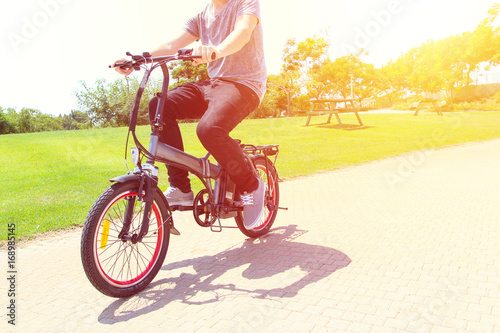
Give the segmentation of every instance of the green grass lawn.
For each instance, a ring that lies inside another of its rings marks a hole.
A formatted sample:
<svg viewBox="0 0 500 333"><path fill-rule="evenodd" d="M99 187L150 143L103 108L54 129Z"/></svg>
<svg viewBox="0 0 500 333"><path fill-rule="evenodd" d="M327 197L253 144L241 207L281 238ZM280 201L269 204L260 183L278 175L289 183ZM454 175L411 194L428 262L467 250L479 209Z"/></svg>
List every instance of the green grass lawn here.
<svg viewBox="0 0 500 333"><path fill-rule="evenodd" d="M7 135L0 136L0 144L3 157L0 162L2 178L0 209L0 240L6 239L6 224L16 222L17 239L30 237L43 232L82 224L92 204L102 191L110 185L107 179L126 173L124 153L127 128L110 128L78 131L68 131ZM345 128L341 129L335 124L325 124L327 117L313 117L311 126L305 127L305 117L293 118L246 120L233 132L233 137L254 144L281 144L277 167L283 180L327 170L332 170L418 150L439 148L474 141L481 141L500 137L500 112L470 112L465 113L446 113L441 117L433 113L423 113L417 117L407 114L361 114L365 128L349 126L358 123L354 115L341 115ZM196 156L204 156L205 152L196 138L195 131L196 124L182 124L186 150ZM161 167L161 186L164 190L167 185L165 168ZM149 127L140 127L140 135L146 141L149 134Z"/></svg>

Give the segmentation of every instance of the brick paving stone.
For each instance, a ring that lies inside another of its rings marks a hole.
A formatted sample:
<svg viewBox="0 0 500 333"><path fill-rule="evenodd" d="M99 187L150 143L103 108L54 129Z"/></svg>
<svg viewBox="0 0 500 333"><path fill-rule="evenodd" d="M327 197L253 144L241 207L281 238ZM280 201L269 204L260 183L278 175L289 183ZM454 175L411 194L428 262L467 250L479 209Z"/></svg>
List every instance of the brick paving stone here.
<svg viewBox="0 0 500 333"><path fill-rule="evenodd" d="M489 324L493 326L495 326L500 325L500 317L492 315L486 314L482 314L481 317L481 323L485 324Z"/></svg>
<svg viewBox="0 0 500 333"><path fill-rule="evenodd" d="M431 329L430 333L455 333L459 330L456 328L452 328L441 326L434 325Z"/></svg>
<svg viewBox="0 0 500 333"><path fill-rule="evenodd" d="M336 330L344 330L344 331L349 327L351 323L348 321L340 319L331 319L326 326Z"/></svg>
<svg viewBox="0 0 500 333"><path fill-rule="evenodd" d="M211 327L214 329L218 332L224 330L228 331L232 331L238 324L239 323L232 321L223 319L218 321Z"/></svg>
<svg viewBox="0 0 500 333"><path fill-rule="evenodd" d="M473 321L469 321L466 328L471 331L478 332L492 332L494 329L494 325L493 325L490 323L486 323Z"/></svg>
<svg viewBox="0 0 500 333"><path fill-rule="evenodd" d="M321 326L315 325L310 331L309 333L329 333L333 331L327 328L323 326Z"/></svg>
<svg viewBox="0 0 500 333"><path fill-rule="evenodd" d="M18 249L19 283L19 325L13 328L3 320L0 324L0 332L130 332L146 330L152 332L366 332L499 332L500 305L500 241L500 208L497 201L500 196L500 139L434 151L419 152L280 183L282 206L288 207L289 211L280 211L270 235L259 240L249 240L235 229L216 234L195 225L191 213L174 212L174 220L182 235L172 237L165 263L150 287L140 294L125 300L112 299L100 294L87 281L80 260L80 229L68 231L55 236L29 242ZM0 262L6 262L6 252L0 250ZM0 283L0 293L6 295L5 285ZM411 165L413 172L406 172Z"/></svg>
<svg viewBox="0 0 500 333"><path fill-rule="evenodd" d="M373 328L373 326L369 324L354 322L347 328L346 332L353 332L359 333L370 332Z"/></svg>
<svg viewBox="0 0 500 333"><path fill-rule="evenodd" d="M384 325L387 318L379 316L374 315L370 315L368 314L363 318L362 322L368 324L375 326L381 327Z"/></svg>
<svg viewBox="0 0 500 333"><path fill-rule="evenodd" d="M384 326L396 329L397 330L405 330L408 326L408 322L407 322L404 320L397 319L393 318L387 318L384 324Z"/></svg>
<svg viewBox="0 0 500 333"><path fill-rule="evenodd" d="M397 331L393 328L386 327L380 326L373 326L371 330L371 333L394 333Z"/></svg>
<svg viewBox="0 0 500 333"><path fill-rule="evenodd" d="M462 329L466 329L468 321L465 319L454 317L447 317L445 316L442 321L441 324L443 326L450 328Z"/></svg>
<svg viewBox="0 0 500 333"><path fill-rule="evenodd" d="M500 318L500 306L497 302L497 304L493 306L492 311L492 315L493 315Z"/></svg>
<svg viewBox="0 0 500 333"><path fill-rule="evenodd" d="M361 304L360 304L356 307L355 311L361 313L368 315L375 315L377 311L377 307L373 305Z"/></svg>

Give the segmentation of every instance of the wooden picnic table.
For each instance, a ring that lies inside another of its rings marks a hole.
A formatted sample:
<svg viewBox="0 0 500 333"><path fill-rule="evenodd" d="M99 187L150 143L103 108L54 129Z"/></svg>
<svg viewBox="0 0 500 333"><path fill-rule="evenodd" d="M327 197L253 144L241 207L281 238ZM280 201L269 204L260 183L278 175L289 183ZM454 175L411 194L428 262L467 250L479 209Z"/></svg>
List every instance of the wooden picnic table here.
<svg viewBox="0 0 500 333"><path fill-rule="evenodd" d="M360 125L360 126L364 126L362 122L358 112L363 111L367 111L367 108L360 108L354 107L354 99L350 98L345 99L313 99L308 101L311 105L310 111L306 111L306 115L308 116L306 123L306 126L309 126L312 116L316 116L328 114L329 115L327 123L330 123L333 114L335 116L340 127L343 127L343 124L340 118L339 113L354 113L356 116ZM321 110L317 108L322 105L326 105L327 108ZM344 104L344 107L337 108L338 104Z"/></svg>
<svg viewBox="0 0 500 333"><path fill-rule="evenodd" d="M419 111L422 109L424 104L432 104L433 107L437 114L442 116L442 110L440 105L438 105L438 101L435 99L429 98L426 98L422 99L413 105L410 109L412 110L414 109L415 111L414 116L418 116Z"/></svg>

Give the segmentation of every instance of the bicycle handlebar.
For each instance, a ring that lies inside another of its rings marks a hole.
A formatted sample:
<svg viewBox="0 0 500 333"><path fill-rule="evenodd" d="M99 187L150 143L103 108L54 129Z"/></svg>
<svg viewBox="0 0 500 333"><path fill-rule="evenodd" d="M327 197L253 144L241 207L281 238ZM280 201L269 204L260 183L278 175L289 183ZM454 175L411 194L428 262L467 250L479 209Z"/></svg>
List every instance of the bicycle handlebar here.
<svg viewBox="0 0 500 333"><path fill-rule="evenodd" d="M177 60L182 60L186 61L203 58L201 55L192 55L193 49L179 49L177 55L173 55L156 57L152 57L150 53L145 52L141 55L132 55L129 51L126 55L132 57L132 60L122 63L118 63L113 65L109 65L109 68L114 68L119 67L123 69L128 69L133 67L136 70L140 70L140 66L145 63L166 62ZM216 59L216 55L214 51L211 56L212 61Z"/></svg>
<svg viewBox="0 0 500 333"><path fill-rule="evenodd" d="M161 96L166 96L169 88L169 69L166 63L176 60L184 60L186 61L203 58L201 55L192 55L193 49L179 49L177 55L172 55L156 57L152 57L150 53L145 52L141 55L133 55L129 52L127 52L127 56L131 56L132 60L121 63L116 63L108 67L115 68L119 67L125 70L132 68L139 71L142 65L147 63L154 64L151 69L147 68L136 95L134 101L130 115L129 130L132 134L137 147L149 158L155 158L148 153L148 149L144 148L139 141L135 133L139 109L140 102L151 72L156 68L161 66L163 73L163 81L161 93L158 94ZM157 131L162 126L161 113L157 114L154 119L154 130ZM215 51L211 56L212 60L216 59ZM161 100L157 108L162 110L161 104Z"/></svg>

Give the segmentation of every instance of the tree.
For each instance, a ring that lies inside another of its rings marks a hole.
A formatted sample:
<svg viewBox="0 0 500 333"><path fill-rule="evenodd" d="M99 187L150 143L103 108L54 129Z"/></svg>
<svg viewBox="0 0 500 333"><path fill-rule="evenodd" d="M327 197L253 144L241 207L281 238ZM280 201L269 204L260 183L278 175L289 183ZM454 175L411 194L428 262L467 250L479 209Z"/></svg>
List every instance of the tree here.
<svg viewBox="0 0 500 333"><path fill-rule="evenodd" d="M16 124L17 126L17 114L14 109L10 108L4 109L0 106L0 134L5 134L16 133L17 131Z"/></svg>
<svg viewBox="0 0 500 333"><path fill-rule="evenodd" d="M20 133L24 133L35 132L35 118L40 112L37 110L26 108L22 108L19 113L18 120L18 125L19 131Z"/></svg>
<svg viewBox="0 0 500 333"><path fill-rule="evenodd" d="M250 118L263 118L274 117L278 116L277 111L279 110L277 107L277 99L275 95L269 92L271 89L268 88L268 92L264 95L264 97L262 101L256 110L255 110L250 114Z"/></svg>
<svg viewBox="0 0 500 333"><path fill-rule="evenodd" d="M57 117L52 116L54 115L45 114L38 112L35 117L34 122L35 125L33 131L36 132L55 131L62 130L64 129L62 119Z"/></svg>
<svg viewBox="0 0 500 333"><path fill-rule="evenodd" d="M314 36L299 43L296 39L291 39L287 40L284 50L282 71L276 81L276 85L287 95L287 116L291 115L292 100L300 95L303 87L313 90L319 90L322 86L321 78L318 77L319 69L322 65L324 61L328 59L328 50L329 44L326 38Z"/></svg>
<svg viewBox="0 0 500 333"><path fill-rule="evenodd" d="M490 65L496 65L500 64L500 27L497 25L495 28L495 23L497 20L500 13L500 3L494 3L488 12L488 17L483 20L482 25L489 28L493 31L493 35L489 41L489 46L492 48L488 51L491 52L492 50L491 58L487 60L489 60Z"/></svg>
<svg viewBox="0 0 500 333"><path fill-rule="evenodd" d="M28 108L22 108L18 113L15 109L11 108L4 109L0 107L0 134L19 133L26 133L61 130L63 129L62 121L61 119L48 114L42 114L39 110Z"/></svg>
<svg viewBox="0 0 500 333"><path fill-rule="evenodd" d="M295 38L288 39L285 45L283 60L284 62L283 69L287 71L299 71L307 73L308 70L315 67L320 67L323 62L328 58L328 49L330 44L325 37L312 36L314 37L308 38L301 42L297 42Z"/></svg>
<svg viewBox="0 0 500 333"><path fill-rule="evenodd" d="M175 80L175 83L171 84L171 87L174 87L188 83L192 83L201 82L208 80L209 76L206 63L195 67L191 62L185 61L180 62L173 62L168 65L170 71L170 75L173 80Z"/></svg>
<svg viewBox="0 0 500 333"><path fill-rule="evenodd" d="M500 28L494 26L494 21L498 16L500 5L496 3L488 12L489 16L480 23L474 31L455 35L436 41L431 40L417 47L413 48L393 63L389 64L388 70L397 72L396 82L393 81L393 85L400 86L406 85L406 88L418 94L425 92L438 92L443 91L447 93L449 99L453 100L455 90L468 85L472 82L470 76L473 71L477 70L482 63L489 63L493 65L500 63ZM406 84L402 84L401 77L406 77Z"/></svg>
<svg viewBox="0 0 500 333"><path fill-rule="evenodd" d="M89 86L86 82L81 81L82 88L76 94L80 110L88 115L93 126L126 126L129 122L131 108L133 104L135 93L138 89L140 82L134 77L127 77L108 83L102 79L95 82L94 86ZM139 107L138 124L143 125L149 124L148 104L155 92L161 91L160 83L151 79L143 94Z"/></svg>
<svg viewBox="0 0 500 333"><path fill-rule="evenodd" d="M278 75L268 75L268 91L276 96L278 100L276 106L281 109L286 110L287 116L291 116L291 105L292 97L296 96L300 89L298 85L295 84L297 81L298 72L282 72ZM279 96L283 96L281 100Z"/></svg>
<svg viewBox="0 0 500 333"><path fill-rule="evenodd" d="M91 124L89 116L85 113L81 111L76 110L72 110L69 115L60 116L62 115L58 116L62 119L62 125L65 130L78 130L83 129L90 128L92 124Z"/></svg>
<svg viewBox="0 0 500 333"><path fill-rule="evenodd" d="M360 105L366 99L375 95L375 90L376 72L373 65L365 63L361 60L362 55L367 53L363 50L358 50L356 53L347 55L336 59L333 61L326 60L319 70L322 74L322 80L326 93L331 96L337 96L345 99L352 97L358 101Z"/></svg>
<svg viewBox="0 0 500 333"><path fill-rule="evenodd" d="M100 126L121 126L125 125L127 110L129 106L128 96L128 77L126 83L122 80L117 80L109 85L104 79L96 81L93 87L89 86L86 82L81 81L82 90L76 93L77 100L79 105L82 109L82 111L88 114L91 120L93 125Z"/></svg>
<svg viewBox="0 0 500 333"><path fill-rule="evenodd" d="M374 83L376 88L378 89L380 93L387 97L392 106L395 100L395 99L401 96L408 86L406 83L405 70L401 62L394 62L390 61L383 67L377 70L376 78Z"/></svg>

